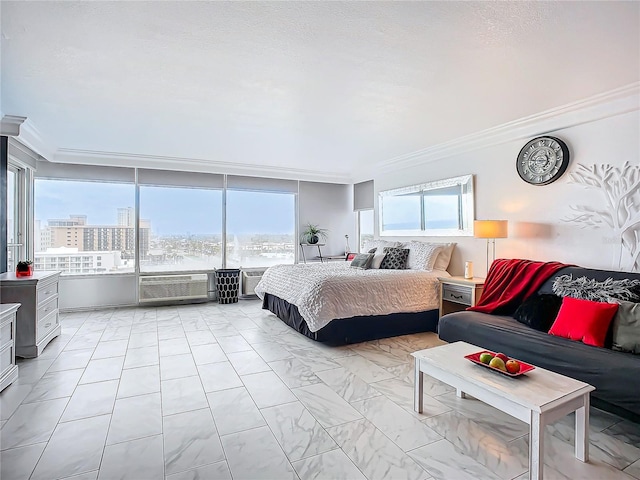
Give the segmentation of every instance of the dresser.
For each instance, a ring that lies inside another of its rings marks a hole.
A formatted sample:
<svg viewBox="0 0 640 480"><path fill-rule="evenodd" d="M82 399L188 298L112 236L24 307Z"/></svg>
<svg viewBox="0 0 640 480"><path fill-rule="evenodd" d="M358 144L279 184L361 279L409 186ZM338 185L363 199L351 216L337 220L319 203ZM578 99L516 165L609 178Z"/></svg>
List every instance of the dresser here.
<svg viewBox="0 0 640 480"><path fill-rule="evenodd" d="M18 378L18 367L15 360L15 336L16 314L21 304L0 304L0 391L4 390L5 388Z"/></svg>
<svg viewBox="0 0 640 480"><path fill-rule="evenodd" d="M14 273L0 273L0 297L4 303L21 303L21 308L17 311L16 322L15 355L21 357L28 358L37 357L51 340L60 334L61 328L59 321L58 298L59 272L35 272L29 277L16 277Z"/></svg>

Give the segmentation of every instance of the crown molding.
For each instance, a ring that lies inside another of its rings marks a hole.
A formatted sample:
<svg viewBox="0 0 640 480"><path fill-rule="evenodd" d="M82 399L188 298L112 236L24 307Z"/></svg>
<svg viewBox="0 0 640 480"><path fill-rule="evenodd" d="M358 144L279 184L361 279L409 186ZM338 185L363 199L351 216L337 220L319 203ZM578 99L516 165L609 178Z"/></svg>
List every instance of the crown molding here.
<svg viewBox="0 0 640 480"><path fill-rule="evenodd" d="M51 158L54 163L60 163L142 168L225 174L294 180L344 184L352 182L349 174L339 174L318 170L313 170L268 166L262 166L240 163L214 161L202 159L149 155L61 148Z"/></svg>
<svg viewBox="0 0 640 480"><path fill-rule="evenodd" d="M20 131L22 124L26 121L27 117L18 116L14 115L0 115L0 135L11 136L16 136L20 135Z"/></svg>
<svg viewBox="0 0 640 480"><path fill-rule="evenodd" d="M23 124L20 130L20 135L17 137L18 141L39 155L44 159L49 159L53 157L55 152L55 147L43 137L39 130L35 126L28 118Z"/></svg>
<svg viewBox="0 0 640 480"><path fill-rule="evenodd" d="M373 171L384 172L426 164L445 158L517 140L521 140L596 121L634 111L640 110L640 81L619 88L516 120L417 151L392 158L375 164Z"/></svg>

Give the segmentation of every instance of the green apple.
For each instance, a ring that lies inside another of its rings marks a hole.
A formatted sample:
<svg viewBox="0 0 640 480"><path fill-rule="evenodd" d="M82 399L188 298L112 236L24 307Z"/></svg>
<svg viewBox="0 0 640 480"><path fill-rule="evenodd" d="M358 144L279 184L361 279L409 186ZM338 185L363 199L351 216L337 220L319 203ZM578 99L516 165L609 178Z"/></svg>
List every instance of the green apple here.
<svg viewBox="0 0 640 480"><path fill-rule="evenodd" d="M506 372L506 368L505 363L501 358L495 357L490 361L489 366Z"/></svg>
<svg viewBox="0 0 640 480"><path fill-rule="evenodd" d="M491 353L485 352L481 354L480 354L479 358L480 362L484 363L485 364L489 364L490 362L494 357Z"/></svg>

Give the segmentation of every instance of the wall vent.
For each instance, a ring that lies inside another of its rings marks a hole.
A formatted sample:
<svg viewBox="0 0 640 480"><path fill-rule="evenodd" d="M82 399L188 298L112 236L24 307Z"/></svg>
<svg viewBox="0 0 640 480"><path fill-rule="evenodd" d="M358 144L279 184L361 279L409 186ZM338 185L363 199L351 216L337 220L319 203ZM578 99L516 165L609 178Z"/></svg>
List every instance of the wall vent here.
<svg viewBox="0 0 640 480"><path fill-rule="evenodd" d="M208 279L207 274L181 274L177 275L141 276L139 283L139 302L142 303L181 300L204 299L208 298Z"/></svg>

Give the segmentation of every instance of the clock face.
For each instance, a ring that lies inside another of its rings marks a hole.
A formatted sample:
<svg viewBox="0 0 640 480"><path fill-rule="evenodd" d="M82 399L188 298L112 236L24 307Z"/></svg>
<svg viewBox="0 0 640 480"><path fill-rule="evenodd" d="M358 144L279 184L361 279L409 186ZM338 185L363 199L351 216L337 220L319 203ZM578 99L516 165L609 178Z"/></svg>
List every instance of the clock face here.
<svg viewBox="0 0 640 480"><path fill-rule="evenodd" d="M527 143L521 150L518 155L516 168L519 175L524 181L534 185L546 185L551 183L558 179L566 171L569 161L569 153L568 148L563 141L553 137L545 137L536 138Z"/></svg>

